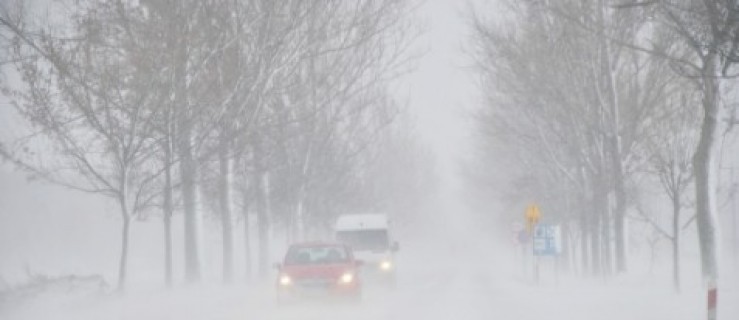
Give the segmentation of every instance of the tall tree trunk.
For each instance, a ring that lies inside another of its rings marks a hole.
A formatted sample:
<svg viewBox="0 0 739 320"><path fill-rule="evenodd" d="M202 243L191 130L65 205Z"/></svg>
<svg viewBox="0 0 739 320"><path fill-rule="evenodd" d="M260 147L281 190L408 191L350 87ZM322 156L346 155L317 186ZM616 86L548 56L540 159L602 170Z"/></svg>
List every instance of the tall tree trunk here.
<svg viewBox="0 0 739 320"><path fill-rule="evenodd" d="M261 141L258 137L255 143L254 150L256 169L255 179L256 197L255 201L258 223L258 276L263 279L268 276L269 260L270 239L269 230L271 226L269 200L270 202L269 181L269 176L265 167L264 162L265 161L261 143Z"/></svg>
<svg viewBox="0 0 739 320"><path fill-rule="evenodd" d="M164 169L165 183L163 193L163 221L164 225L165 265L165 283L167 288L171 288L173 283L173 274L172 269L173 265L172 240L172 227L173 205L172 167L173 161L173 147L172 142L173 132L172 127L171 108L167 114L167 128L165 134L164 150L165 154L164 161Z"/></svg>
<svg viewBox="0 0 739 320"><path fill-rule="evenodd" d="M259 258L258 271L260 278L266 278L268 274L269 263L270 237L270 230L271 226L270 215L270 207L269 203L270 199L269 184L269 173L263 172L258 175L259 181L259 194L257 200L258 229L259 245L259 250L258 254Z"/></svg>
<svg viewBox="0 0 739 320"><path fill-rule="evenodd" d="M170 289L173 283L172 262L173 255L172 252L172 229L171 222L173 214L173 205L172 201L173 197L171 170L171 151L168 147L166 150L165 177L165 184L163 192L164 196L163 212L164 216L163 220L164 224L165 261L165 282L167 287Z"/></svg>
<svg viewBox="0 0 739 320"><path fill-rule="evenodd" d="M590 233L590 243L591 273L592 276L596 276L600 275L601 271L600 267L601 261L600 251L601 247L601 240L599 227L600 225L600 214L594 212L591 220Z"/></svg>
<svg viewBox="0 0 739 320"><path fill-rule="evenodd" d="M252 266L253 262L252 258L251 241L250 218L249 220L250 202L257 193L255 189L257 185L249 181L249 162L242 158L243 162L242 162L244 173L244 185L242 191L242 199L243 203L242 208L242 213L244 221L244 237L243 235L244 247L245 267L244 272L246 281L250 281L252 276Z"/></svg>
<svg viewBox="0 0 739 320"><path fill-rule="evenodd" d="M615 205L613 217L614 221L615 243L615 251L616 273L622 273L627 271L626 242L625 217L626 205L626 195L624 183L623 165L621 159L621 150L620 137L617 132L612 139L612 156L615 199Z"/></svg>
<svg viewBox="0 0 739 320"><path fill-rule="evenodd" d="M130 216L124 199L119 199L119 203L123 222L122 226L121 241L121 248L119 264L118 281L118 291L124 291L125 289L127 276L128 256L128 249L130 229Z"/></svg>
<svg viewBox="0 0 739 320"><path fill-rule="evenodd" d="M120 211L123 222L121 240L121 253L119 264L118 287L118 291L124 291L126 284L128 260L128 253L129 237L131 213L130 214L127 200L129 176L128 175L128 171L126 166L122 166L121 174L119 183L119 192L118 199Z"/></svg>
<svg viewBox="0 0 739 320"><path fill-rule="evenodd" d="M561 224L561 233L562 241L561 245L562 251L562 255L556 258L561 260L562 271L566 273L570 273L572 268L571 261L575 253L572 249L572 233L571 226L569 221L562 221ZM572 194L571 188L569 183L565 183L565 210L568 214L572 214L572 209L571 200Z"/></svg>
<svg viewBox="0 0 739 320"><path fill-rule="evenodd" d="M164 216L164 226L165 248L165 283L167 288L171 288L173 284L173 277L172 266L173 268L172 259L173 258L172 251L172 237L171 216Z"/></svg>
<svg viewBox="0 0 739 320"><path fill-rule="evenodd" d="M223 276L223 280L228 283L232 281L233 275L232 264L233 266L233 238L231 204L231 160L229 156L230 147L229 138L226 130L221 131L219 145L219 153L218 151L220 170L218 178L219 200L219 205L221 213L223 252L222 258Z"/></svg>
<svg viewBox="0 0 739 320"><path fill-rule="evenodd" d="M612 272L613 257L612 242L611 243L612 235L612 229L610 209L611 209L609 201L605 201L603 207L600 212L601 216L602 249L601 251L602 261L601 268L602 272L600 273L604 276L610 276Z"/></svg>
<svg viewBox="0 0 739 320"><path fill-rule="evenodd" d="M718 264L716 236L715 187L714 149L719 133L719 118L720 114L719 91L716 75L718 66L718 59L715 53L710 53L704 57L703 65L702 84L703 98L702 102L704 114L698 146L693 158L696 189L696 218L701 256L702 275L706 281L716 281L718 277Z"/></svg>
<svg viewBox="0 0 739 320"><path fill-rule="evenodd" d="M296 236L295 238L299 241L305 240L305 212L304 203L303 188L302 185L298 192L298 196L297 203L295 207L296 215L295 219L296 229Z"/></svg>
<svg viewBox="0 0 739 320"><path fill-rule="evenodd" d="M680 272L680 215L681 211L680 202L680 192L674 192L672 199L673 212L672 231L673 271L673 281L674 289L679 293L681 289Z"/></svg>
<svg viewBox="0 0 739 320"><path fill-rule="evenodd" d="M197 282L201 279L200 267L199 232L199 213L197 209L198 200L196 187L197 167L194 158L192 140L194 125L193 113L189 104L187 88L188 57L187 42L188 33L187 29L188 23L184 20L182 12L176 16L175 30L173 30L175 46L174 75L176 119L177 141L180 164L181 188L184 211L184 234L185 276L187 282ZM185 4L180 4L177 11L183 12Z"/></svg>
<svg viewBox="0 0 739 320"><path fill-rule="evenodd" d="M626 244L625 212L625 191L623 185L623 178L621 178L616 187L616 205L614 215L615 249L616 271L618 273L622 273L627 271Z"/></svg>
<svg viewBox="0 0 739 320"><path fill-rule="evenodd" d="M610 136L607 142L609 151L612 168L612 174L615 199L615 210L613 216L614 221L616 270L618 273L625 272L627 268L626 262L625 245L625 195L624 178L620 132L620 117L617 85L615 80L609 42L606 36L607 21L605 1L599 0L598 16L601 34L599 38L601 55L600 59L602 76L605 81L603 90L609 110L610 118ZM610 269L610 264L611 250L605 251L608 262L608 269ZM610 248L610 238L606 238L606 242Z"/></svg>
<svg viewBox="0 0 739 320"><path fill-rule="evenodd" d="M571 234L570 228L568 223L564 222L565 223L561 223L561 235L560 233L562 243L560 244L562 249L561 255L556 256L555 258L558 262L562 272L569 273L570 271L570 261L572 253L570 250L571 246L570 242L571 242L570 234Z"/></svg>
<svg viewBox="0 0 739 320"><path fill-rule="evenodd" d="M200 270L199 231L199 214L197 208L198 194L196 188L197 169L192 152L191 135L191 126L187 120L178 127L181 129L179 133L180 145L179 149L180 153L180 170L182 185L182 194L184 209L185 259L185 277L187 281L192 282L199 281L201 277Z"/></svg>
<svg viewBox="0 0 739 320"><path fill-rule="evenodd" d="M252 276L252 260L251 241L250 236L251 238L249 215L249 205L246 203L249 195L245 194L244 197L243 215L244 219L244 242L245 268L244 270L245 274L245 278L248 282Z"/></svg>
<svg viewBox="0 0 739 320"><path fill-rule="evenodd" d="M591 264L591 275L596 276L601 275L601 264L602 260L601 251L602 246L601 241L602 241L601 234L601 211L605 200L602 194L602 186L596 184L592 201L592 210L590 214L591 216L589 230L590 234Z"/></svg>
<svg viewBox="0 0 739 320"><path fill-rule="evenodd" d="M581 273L583 276L588 274L591 272L590 267L589 243L590 233L590 223L589 210L583 207L581 207L580 227L581 231L580 242L581 258L582 264ZM580 203L586 203L585 201Z"/></svg>
<svg viewBox="0 0 739 320"><path fill-rule="evenodd" d="M308 180L309 169L312 163L312 157L314 144L312 137L309 141L306 153L302 163L299 179L299 186L297 192L296 214L297 236L297 240L304 240L305 238L306 220L305 213L305 205L306 191ZM311 136L313 133L313 126L311 126ZM313 96L317 93L313 92ZM314 64L312 60L311 65Z"/></svg>

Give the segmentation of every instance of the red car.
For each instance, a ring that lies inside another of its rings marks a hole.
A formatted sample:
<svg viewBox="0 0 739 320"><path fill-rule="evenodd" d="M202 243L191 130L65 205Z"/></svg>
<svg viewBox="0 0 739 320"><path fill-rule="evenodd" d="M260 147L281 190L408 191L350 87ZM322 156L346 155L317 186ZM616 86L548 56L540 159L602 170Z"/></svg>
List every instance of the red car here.
<svg viewBox="0 0 739 320"><path fill-rule="evenodd" d="M355 259L350 248L342 244L313 242L290 245L282 264L275 265L279 271L276 284L278 304L298 298L323 297L340 297L355 301L360 301L362 288L358 273L361 262Z"/></svg>

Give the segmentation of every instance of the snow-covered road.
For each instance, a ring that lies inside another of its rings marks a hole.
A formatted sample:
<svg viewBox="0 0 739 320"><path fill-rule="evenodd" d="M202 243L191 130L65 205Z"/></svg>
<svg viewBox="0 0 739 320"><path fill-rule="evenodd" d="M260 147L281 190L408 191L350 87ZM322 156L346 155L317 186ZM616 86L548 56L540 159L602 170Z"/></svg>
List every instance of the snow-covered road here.
<svg viewBox="0 0 739 320"><path fill-rule="evenodd" d="M0 319L130 319L143 320L152 319L203 320L268 319L297 320L363 319L371 320L386 319L551 319L586 320L657 319L674 320L703 319L704 300L699 289L673 294L669 287L658 288L646 281L630 278L614 279L605 284L599 281L580 281L564 278L556 285L551 282L535 285L521 279L519 275L503 272L492 262L462 262L458 260L445 263L415 263L405 267L396 289L368 288L361 304L307 303L282 307L276 305L269 285L191 286L170 291L130 291L127 295L102 297L81 295L70 297L62 290L44 294L32 301L0 311ZM739 309L733 301L739 301L736 290L728 289L722 291L722 319L738 319Z"/></svg>

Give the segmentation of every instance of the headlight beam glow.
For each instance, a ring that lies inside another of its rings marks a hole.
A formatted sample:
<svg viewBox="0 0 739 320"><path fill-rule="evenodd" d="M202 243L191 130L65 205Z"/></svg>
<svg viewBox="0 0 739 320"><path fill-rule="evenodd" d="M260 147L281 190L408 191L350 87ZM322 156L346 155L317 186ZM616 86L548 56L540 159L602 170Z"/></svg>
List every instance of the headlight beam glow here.
<svg viewBox="0 0 739 320"><path fill-rule="evenodd" d="M380 269L384 271L390 271L388 270L392 269L392 264L391 262L386 260L387 261L382 261L379 266Z"/></svg>
<svg viewBox="0 0 739 320"><path fill-rule="evenodd" d="M354 274L352 273L344 273L339 280L340 283L346 284L350 283L354 281Z"/></svg>
<svg viewBox="0 0 739 320"><path fill-rule="evenodd" d="M279 279L279 281L280 285L284 286L288 286L292 284L292 279L287 275L281 275Z"/></svg>

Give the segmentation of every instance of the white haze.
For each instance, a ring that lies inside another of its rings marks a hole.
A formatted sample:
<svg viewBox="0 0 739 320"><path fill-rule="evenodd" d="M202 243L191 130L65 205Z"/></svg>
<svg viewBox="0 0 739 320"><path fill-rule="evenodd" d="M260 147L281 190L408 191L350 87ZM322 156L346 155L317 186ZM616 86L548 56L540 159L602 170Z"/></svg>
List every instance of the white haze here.
<svg viewBox="0 0 739 320"><path fill-rule="evenodd" d="M337 305L330 302L302 304L277 308L271 282L256 282L221 285L217 275L219 256L206 257L207 280L202 285L179 285L171 292L160 287L159 247L141 240L134 243L132 267L133 284L124 296L98 290L95 282L65 283L26 293L31 296L7 296L0 303L3 319L58 319L62 320L109 319L417 319L614 319L700 319L704 317L705 292L697 276L697 267L686 264L684 289L681 294L674 293L670 287L667 255L660 256L652 270L647 269L648 257L632 259L633 274L612 279L581 280L562 273L557 276L550 261L541 260L541 283L533 284L531 261L522 261L521 256L506 238L490 235L487 228L471 225L459 225L453 229L440 220L417 223L403 230L399 281L396 289L368 287L361 305ZM95 231L65 223L68 219L54 216L54 211L84 211L105 210L105 205L96 208L89 203L81 204L68 198L53 199L54 207L26 207L44 213L43 217L28 215L22 219L3 216L2 248L4 280L10 285L27 279L22 268L28 267L29 272L53 276L70 274L87 275L107 270L108 279L114 279L115 249L102 241L110 234L106 242L116 244L117 222L96 215L75 214L75 221L96 224ZM729 320L739 313L737 286L726 286L721 292L721 314ZM136 224L136 236L157 243L156 222ZM428 212L433 216L454 215L459 218L468 214L464 209L447 207L441 212ZM20 192L38 197L45 196L32 190L5 187L4 195ZM24 224L47 225L29 232ZM33 186L37 191L67 193ZM13 203L8 197L2 196L3 204ZM210 252L218 252L215 238ZM16 231L6 227L10 219ZM216 234L209 226L205 233Z"/></svg>
<svg viewBox="0 0 739 320"><path fill-rule="evenodd" d="M0 319L14 320L49 319L59 320L126 319L146 320L165 319L292 319L402 319L621 320L628 319L673 320L706 319L706 292L700 276L697 242L694 230L686 231L683 261L683 288L681 293L673 292L671 285L669 246L666 242L656 244L659 248L655 257L649 247L636 245L630 250L629 274L605 278L582 279L556 269L548 257L541 258L541 278L539 284L533 281L532 258L516 244L508 222L491 219L502 206L491 206L488 213L473 212L460 181L461 163L469 156L472 131L468 116L478 102L474 80L466 69L469 63L463 50L468 31L464 14L468 7L460 1L428 0L420 7L416 17L426 24L427 33L420 37L418 47L429 52L418 61L416 70L398 81L395 94L409 102L420 136L433 149L442 183L442 196L425 212L399 226L400 252L398 286L392 290L369 286L361 304L307 303L279 309L275 303L272 273L267 280L244 282L244 262L235 257L236 282L228 285L221 284L220 224L206 218L203 224L203 283L195 285L177 284L171 291L163 288L162 271L164 267L160 218L134 222L129 265L130 284L125 294L114 293L120 242L120 222L116 206L99 198L36 181L30 181L7 165L0 166L0 294ZM739 266L727 249L723 256L719 317L728 320L739 319ZM183 260L181 216L174 216L174 279L183 279L185 270L178 262ZM37 276L66 277L70 275L78 277L36 290L13 292ZM284 252L286 243L274 243L271 260L278 261ZM243 244L236 240L235 252L243 252ZM0 126L11 126L5 116ZM109 286L99 286L97 275ZM240 221L234 228L240 232L243 228Z"/></svg>

